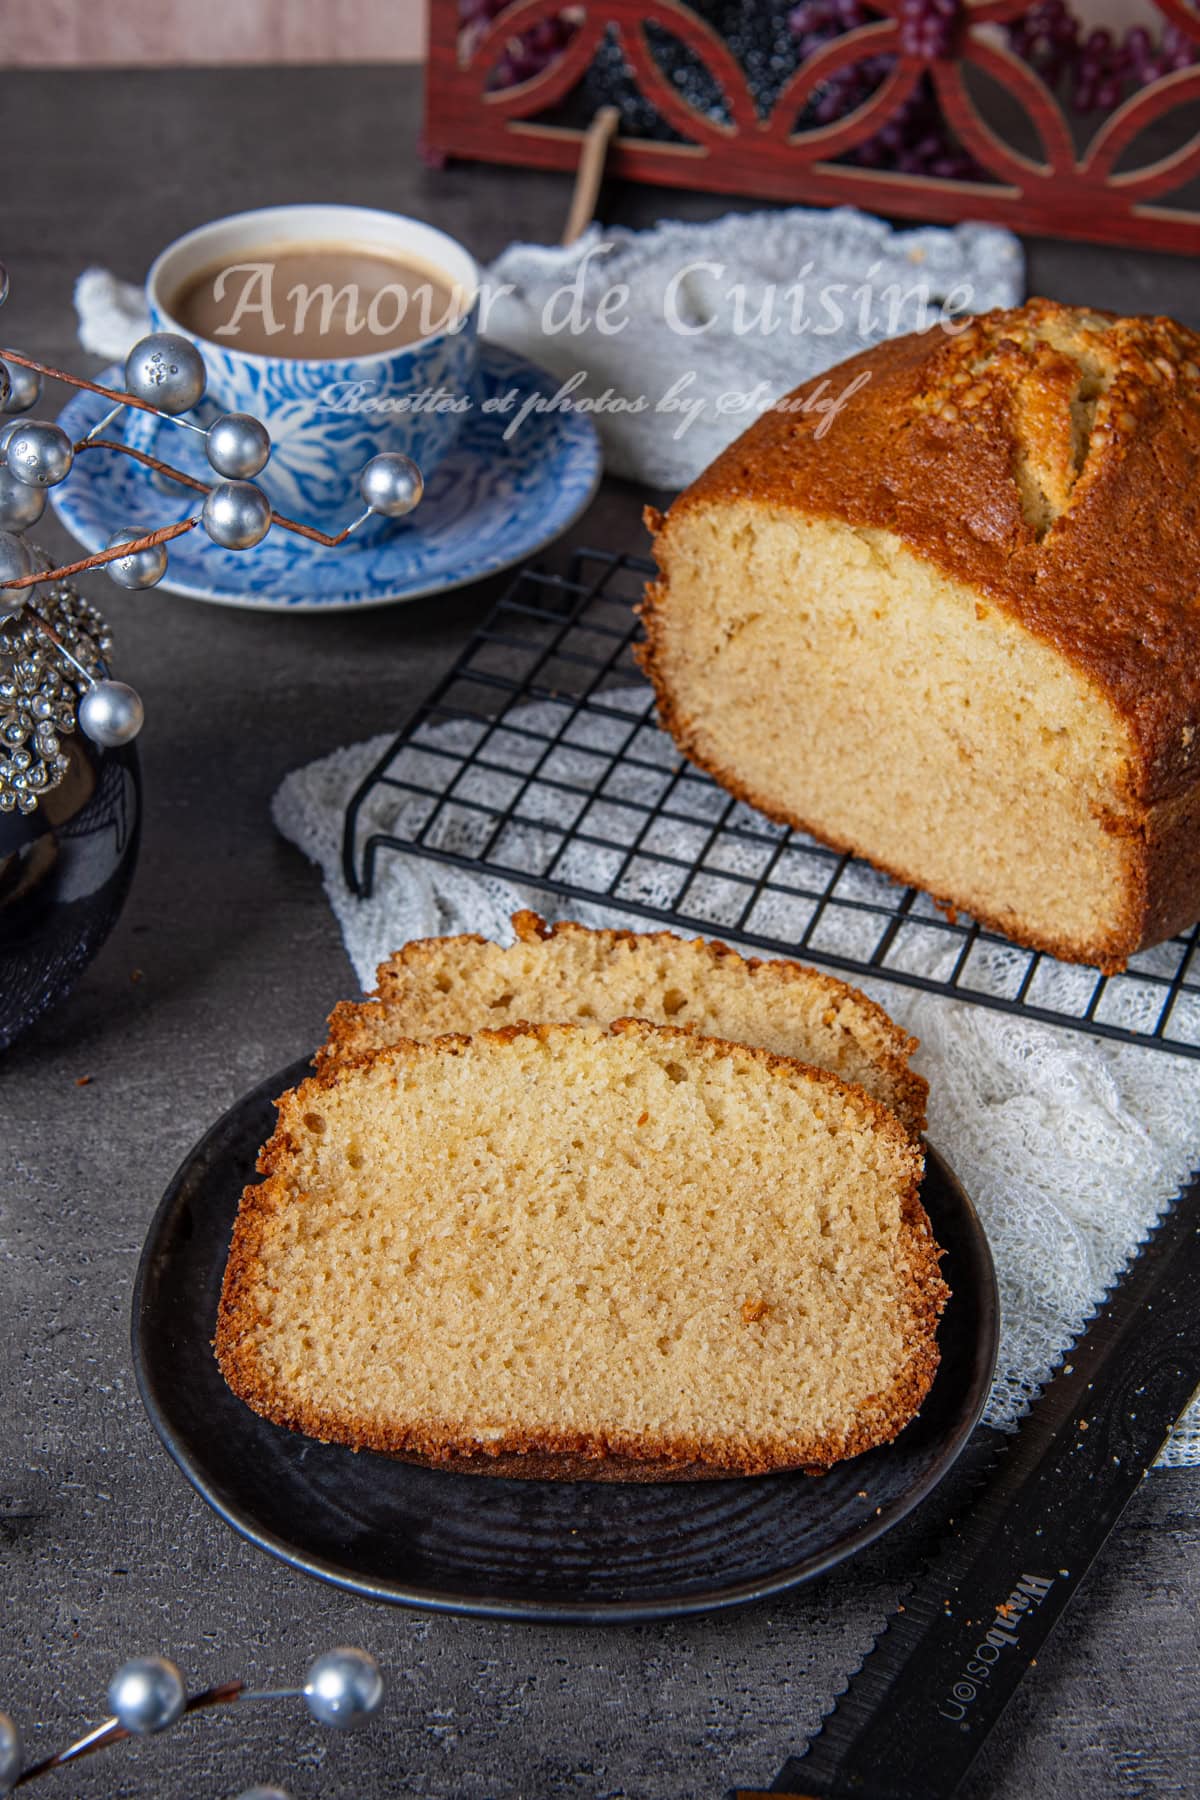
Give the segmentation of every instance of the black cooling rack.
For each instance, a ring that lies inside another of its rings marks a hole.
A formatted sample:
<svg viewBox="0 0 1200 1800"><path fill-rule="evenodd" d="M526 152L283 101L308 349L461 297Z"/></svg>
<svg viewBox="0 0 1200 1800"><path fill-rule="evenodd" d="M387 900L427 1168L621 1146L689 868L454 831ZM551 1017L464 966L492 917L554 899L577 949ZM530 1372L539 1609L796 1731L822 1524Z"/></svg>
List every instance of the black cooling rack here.
<svg viewBox="0 0 1200 1800"><path fill-rule="evenodd" d="M651 690L631 657L639 630L631 609L652 566L638 557L579 551L565 576L527 569L519 574L448 676L420 707L355 793L346 812L343 854L347 882L361 896L372 892L383 855L415 854L656 921L686 933L715 933L765 951L804 955L854 976L873 976L1102 1036L1200 1058L1200 929L1135 956L1125 974L1110 977L1018 947L963 916L948 918L919 890L904 888L865 864L765 819L688 764L655 724Z"/></svg>

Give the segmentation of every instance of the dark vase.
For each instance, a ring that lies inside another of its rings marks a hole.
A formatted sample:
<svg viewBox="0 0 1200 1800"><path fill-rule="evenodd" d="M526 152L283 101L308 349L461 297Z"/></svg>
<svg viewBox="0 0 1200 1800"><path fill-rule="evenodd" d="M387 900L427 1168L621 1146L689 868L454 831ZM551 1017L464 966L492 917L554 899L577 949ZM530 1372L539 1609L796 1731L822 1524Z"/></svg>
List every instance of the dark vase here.
<svg viewBox="0 0 1200 1800"><path fill-rule="evenodd" d="M32 815L0 814L0 1049L6 1048L41 1014L65 994L105 941L123 906L135 868L140 834L141 780L136 745L101 752L79 735L64 740L70 766L61 783L45 795Z"/></svg>

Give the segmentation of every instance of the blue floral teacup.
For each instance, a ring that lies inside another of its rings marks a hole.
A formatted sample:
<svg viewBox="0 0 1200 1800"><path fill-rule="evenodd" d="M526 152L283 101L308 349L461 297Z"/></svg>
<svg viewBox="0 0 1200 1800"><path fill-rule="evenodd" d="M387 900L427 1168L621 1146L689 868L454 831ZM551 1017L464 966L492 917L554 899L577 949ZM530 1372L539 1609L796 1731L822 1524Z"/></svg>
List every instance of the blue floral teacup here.
<svg viewBox="0 0 1200 1800"><path fill-rule="evenodd" d="M181 333L198 344L209 372L207 395L194 416L205 426L221 412L245 412L260 418L271 434L273 455L257 480L278 512L334 532L361 511L356 479L366 461L382 451L399 451L414 459L426 477L452 446L472 406L478 356L477 319L478 267L464 248L446 234L418 220L373 209L333 205L293 205L246 212L204 225L179 238L157 257L147 276L147 296L153 329ZM172 303L205 270L241 265L281 247L335 245L374 249L445 276L458 302L453 322L402 347L315 360L250 353L186 329L172 314ZM129 413L125 441L149 453L164 426L153 414ZM159 442L155 454L194 470L201 439L183 456L185 433L172 431L170 452Z"/></svg>

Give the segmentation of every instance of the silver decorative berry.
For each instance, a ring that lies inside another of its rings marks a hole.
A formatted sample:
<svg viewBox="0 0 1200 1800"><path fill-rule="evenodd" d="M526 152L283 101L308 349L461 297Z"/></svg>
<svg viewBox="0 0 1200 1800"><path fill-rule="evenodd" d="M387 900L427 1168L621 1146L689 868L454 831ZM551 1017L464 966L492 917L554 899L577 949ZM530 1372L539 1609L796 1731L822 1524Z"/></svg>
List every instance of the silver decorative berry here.
<svg viewBox="0 0 1200 1800"><path fill-rule="evenodd" d="M210 538L220 546L234 550L241 550L253 547L266 535L271 523L271 509L266 497L258 487L247 481L227 481L216 484L207 496L202 512L202 522Z"/></svg>
<svg viewBox="0 0 1200 1800"><path fill-rule="evenodd" d="M377 1662L364 1650L348 1647L338 1647L318 1657L309 1667L303 1692L311 1714L320 1723L338 1728L353 1727L376 1710L383 1695L383 1681Z"/></svg>
<svg viewBox="0 0 1200 1800"><path fill-rule="evenodd" d="M104 565L110 577L122 587L133 590L148 588L160 581L168 565L167 544L157 544L113 560ZM125 529L113 533L109 538L106 547L111 548L120 543L132 543L148 534L144 531Z"/></svg>
<svg viewBox="0 0 1200 1800"><path fill-rule="evenodd" d="M0 411L9 414L21 414L27 412L36 404L42 390L42 377L39 372L14 362L4 362L3 366L8 383L8 392L0 407Z"/></svg>
<svg viewBox="0 0 1200 1800"><path fill-rule="evenodd" d="M22 532L38 522L45 508L46 498L44 489L31 486L20 480L5 466L0 465L0 529L11 532Z"/></svg>
<svg viewBox="0 0 1200 1800"><path fill-rule="evenodd" d="M111 679L94 682L81 697L78 707L78 726L92 742L103 748L117 748L133 742L145 723L143 702L135 689L123 682ZM126 1668L141 1667L157 1660L152 1658Z"/></svg>
<svg viewBox="0 0 1200 1800"><path fill-rule="evenodd" d="M207 372L201 355L189 340L177 334L158 332L141 339L129 352L125 366L125 385L128 392L159 410L172 416L183 413L198 404L206 389Z"/></svg>
<svg viewBox="0 0 1200 1800"><path fill-rule="evenodd" d="M23 423L7 437L5 447L6 465L11 474L28 485L42 488L59 484L67 478L74 460L74 451L70 438L59 426L49 421L34 420Z"/></svg>
<svg viewBox="0 0 1200 1800"><path fill-rule="evenodd" d="M0 1712L0 1794L9 1794L21 1771L22 1759L22 1747L19 1732L12 1718L6 1713Z"/></svg>
<svg viewBox="0 0 1200 1800"><path fill-rule="evenodd" d="M209 428L206 435L206 447L209 464L219 474L230 479L250 480L264 468L271 454L271 441L266 428L252 415L232 413L220 416Z"/></svg>
<svg viewBox="0 0 1200 1800"><path fill-rule="evenodd" d="M117 1671L108 1687L108 1702L114 1716L127 1731L137 1735L150 1735L166 1729L180 1717L185 1709L186 1695L182 1676L175 1664L160 1656L148 1656L129 1661ZM83 709L81 704L80 713L81 724Z"/></svg>
<svg viewBox="0 0 1200 1800"><path fill-rule="evenodd" d="M400 517L412 511L419 503L423 494L423 479L420 469L410 458L398 453L381 453L366 463L359 477L359 491L364 503L372 510L390 518Z"/></svg>

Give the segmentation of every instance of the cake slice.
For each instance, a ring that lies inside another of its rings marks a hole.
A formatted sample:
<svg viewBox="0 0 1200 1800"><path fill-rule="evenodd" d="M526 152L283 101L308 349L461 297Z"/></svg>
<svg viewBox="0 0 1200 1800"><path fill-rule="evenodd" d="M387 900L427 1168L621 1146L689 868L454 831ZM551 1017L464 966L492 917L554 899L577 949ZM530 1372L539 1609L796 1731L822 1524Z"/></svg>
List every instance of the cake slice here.
<svg viewBox="0 0 1200 1800"><path fill-rule="evenodd" d="M660 720L688 756L761 811L871 862L1025 944L1114 971L1135 952L1193 924L1200 905L1200 337L1165 318L1126 318L1039 300L880 344L822 378L833 412L806 388L761 417L653 525L660 576L646 592L642 661L657 690Z"/></svg>
<svg viewBox="0 0 1200 1800"><path fill-rule="evenodd" d="M329 1441L452 1468L567 1478L658 1479L820 1469L893 1438L918 1410L937 1369L936 1323L947 1293L918 1191L922 1153L894 1116L854 1086L769 1053L631 1019L610 1026L539 1025L392 1047L316 1075L280 1100L277 1130L259 1159L264 1180L243 1193L218 1312L216 1351L229 1387L264 1417Z"/></svg>
<svg viewBox="0 0 1200 1800"><path fill-rule="evenodd" d="M847 984L795 962L746 959L722 944L658 933L591 929L570 921L548 926L534 911L514 914L515 943L505 949L475 934L415 941L380 966L374 998L340 1004L331 1015L329 1041L317 1055L320 1067L405 1039L420 1039L523 1022L610 1022L630 1015L765 1049L824 1068L860 1086L894 1111L915 1134L924 1128L928 1084L908 1064L918 1042L896 1026L881 1007Z"/></svg>

